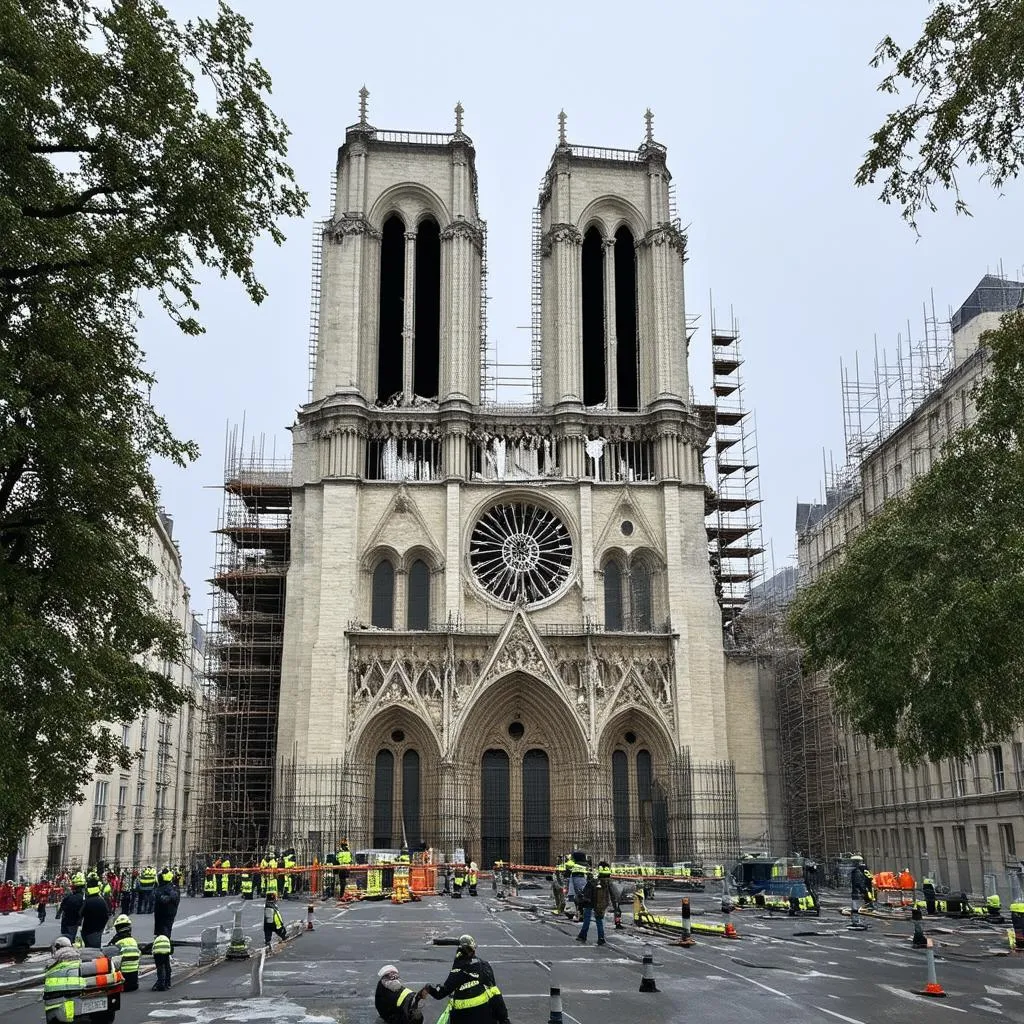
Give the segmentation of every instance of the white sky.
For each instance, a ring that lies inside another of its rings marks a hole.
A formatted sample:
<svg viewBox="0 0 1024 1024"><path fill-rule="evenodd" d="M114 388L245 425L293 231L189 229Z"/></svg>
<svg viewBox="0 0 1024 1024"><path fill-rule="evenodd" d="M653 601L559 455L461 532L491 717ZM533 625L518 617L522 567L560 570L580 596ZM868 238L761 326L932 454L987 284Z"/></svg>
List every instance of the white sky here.
<svg viewBox="0 0 1024 1024"><path fill-rule="evenodd" d="M960 304L987 269L1015 274L1020 264L1020 185L1003 199L966 180L974 218L956 217L945 197L939 215L922 215L920 240L872 191L851 184L868 139L894 101L875 92L880 74L867 66L875 45L887 32L903 44L916 39L929 5L923 0L840 4L816 2L582 3L494 5L446 2L349 5L234 0L254 24L255 52L274 78L273 106L293 131L290 160L312 203L306 219L286 225L286 245L260 244L256 270L271 294L255 308L236 284L214 280L201 293L204 338L184 338L155 314L142 323L142 343L159 381L154 398L179 435L199 441L203 458L185 471L157 466L164 504L173 517L195 610L206 611L227 426L245 421L246 433L283 458L290 450L287 428L306 395L312 221L327 213L330 178L345 126L357 120L357 91L368 85L371 122L382 129L451 131L456 100L466 107L465 128L476 144L482 215L488 222L489 330L503 360L525 359L529 324L530 218L538 184L556 143L558 110L566 108L570 142L631 149L642 141L646 106L653 108L656 140L666 145L681 218L688 227L687 311L700 314L700 329L691 348L690 373L699 401L710 402L709 294L722 322L734 311L743 333L746 404L756 412L765 531L780 569L794 552L794 502L819 497L824 448L842 462L843 445L839 361L893 344L910 319L919 336L923 304L932 294L943 315ZM170 0L169 9L181 18L214 11L209 0Z"/></svg>

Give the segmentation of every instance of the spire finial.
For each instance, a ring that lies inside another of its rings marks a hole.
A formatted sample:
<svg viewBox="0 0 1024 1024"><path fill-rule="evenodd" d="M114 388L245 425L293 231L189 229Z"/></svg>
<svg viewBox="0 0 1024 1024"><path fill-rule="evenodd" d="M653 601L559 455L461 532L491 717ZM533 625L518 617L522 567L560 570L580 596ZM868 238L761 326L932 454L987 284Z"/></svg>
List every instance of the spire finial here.
<svg viewBox="0 0 1024 1024"><path fill-rule="evenodd" d="M463 133L463 120L464 108L460 101L458 101L454 109L456 117L455 122L455 134L460 135Z"/></svg>
<svg viewBox="0 0 1024 1024"><path fill-rule="evenodd" d="M649 107L647 109L644 116L646 124L646 142L651 145L654 141L653 130L653 120L654 116Z"/></svg>
<svg viewBox="0 0 1024 1024"><path fill-rule="evenodd" d="M567 143L566 134L566 126L567 116L563 108L558 115L559 129L559 145L564 147Z"/></svg>
<svg viewBox="0 0 1024 1024"><path fill-rule="evenodd" d="M364 84L359 91L360 102L359 106L360 124L367 124L367 101L369 96L369 92Z"/></svg>

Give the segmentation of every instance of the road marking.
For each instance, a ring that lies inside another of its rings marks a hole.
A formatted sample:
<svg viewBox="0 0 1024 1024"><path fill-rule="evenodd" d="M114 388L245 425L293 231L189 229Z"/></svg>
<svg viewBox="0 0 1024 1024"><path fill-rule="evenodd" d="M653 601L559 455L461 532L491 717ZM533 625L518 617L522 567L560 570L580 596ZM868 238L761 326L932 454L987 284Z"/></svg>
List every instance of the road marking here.
<svg viewBox="0 0 1024 1024"><path fill-rule="evenodd" d="M660 947L659 952L669 952L678 956L683 956L687 960L697 962L715 970L721 971L746 983L754 985L764 990L788 1000L792 998L789 994L773 988L754 979L727 969L718 964L708 962L689 954L682 954L670 947Z"/></svg>
<svg viewBox="0 0 1024 1024"><path fill-rule="evenodd" d="M865 1024L865 1022L828 1009L823 1007L814 1007L818 1010L850 1024Z"/></svg>
<svg viewBox="0 0 1024 1024"><path fill-rule="evenodd" d="M930 1004L935 1007L940 1007L955 1012L965 1013L968 1011L938 1000L928 998L892 985L879 984L879 988L901 998L918 1003Z"/></svg>

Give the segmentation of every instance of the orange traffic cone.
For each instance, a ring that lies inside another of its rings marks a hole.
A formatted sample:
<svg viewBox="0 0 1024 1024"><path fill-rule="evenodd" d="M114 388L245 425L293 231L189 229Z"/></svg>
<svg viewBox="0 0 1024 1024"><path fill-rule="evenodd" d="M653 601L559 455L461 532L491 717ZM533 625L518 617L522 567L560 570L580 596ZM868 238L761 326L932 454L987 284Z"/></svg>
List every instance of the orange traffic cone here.
<svg viewBox="0 0 1024 1024"><path fill-rule="evenodd" d="M928 937L926 948L926 954L928 977L925 989L920 993L926 996L944 998L947 994L938 982L936 973L934 955L934 947L932 939Z"/></svg>
<svg viewBox="0 0 1024 1024"><path fill-rule="evenodd" d="M732 922L727 922L725 925L724 937L728 939L739 939L740 937L737 932L735 926Z"/></svg>

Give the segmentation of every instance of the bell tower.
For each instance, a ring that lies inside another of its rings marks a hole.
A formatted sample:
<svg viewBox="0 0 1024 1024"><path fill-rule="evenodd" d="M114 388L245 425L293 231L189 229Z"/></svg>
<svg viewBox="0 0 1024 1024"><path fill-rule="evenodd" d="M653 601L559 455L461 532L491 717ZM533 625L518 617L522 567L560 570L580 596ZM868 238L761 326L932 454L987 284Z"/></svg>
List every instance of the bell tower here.
<svg viewBox="0 0 1024 1024"><path fill-rule="evenodd" d="M559 140L543 182L540 203L542 237L543 399L545 404L565 412L598 406L612 411L638 412L689 404L683 276L686 239L671 216L666 149L653 138L653 115L647 110L645 141L635 150L570 145L567 140L565 112L559 114Z"/></svg>
<svg viewBox="0 0 1024 1024"><path fill-rule="evenodd" d="M481 274L485 226L479 217L474 147L463 129L463 106L456 105L454 133L380 131L368 122L368 91L360 90L360 121L349 127L338 154L334 210L323 231L320 312L312 393L314 403L333 398L375 405L409 403L416 399L458 406L478 405L480 394Z"/></svg>

